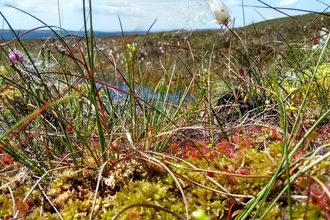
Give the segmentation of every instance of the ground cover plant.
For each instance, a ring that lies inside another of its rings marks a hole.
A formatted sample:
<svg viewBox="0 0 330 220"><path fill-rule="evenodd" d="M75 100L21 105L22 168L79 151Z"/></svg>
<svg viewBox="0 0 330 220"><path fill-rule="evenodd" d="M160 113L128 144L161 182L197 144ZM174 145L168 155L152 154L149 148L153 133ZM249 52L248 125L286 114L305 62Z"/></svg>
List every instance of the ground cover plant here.
<svg viewBox="0 0 330 220"><path fill-rule="evenodd" d="M175 32L149 33L139 36L125 36L123 27L122 37L94 38L90 2L84 2L85 37L77 37L65 30L42 23L42 28L53 30L53 38L35 41L22 41L18 35L10 42L2 41L0 45L0 108L0 219L267 219L330 219L329 207L330 197L329 157L330 123L329 93L330 75L328 37L329 15L321 12L291 18L277 19L235 29L227 23L216 30L192 32L188 39Z"/></svg>

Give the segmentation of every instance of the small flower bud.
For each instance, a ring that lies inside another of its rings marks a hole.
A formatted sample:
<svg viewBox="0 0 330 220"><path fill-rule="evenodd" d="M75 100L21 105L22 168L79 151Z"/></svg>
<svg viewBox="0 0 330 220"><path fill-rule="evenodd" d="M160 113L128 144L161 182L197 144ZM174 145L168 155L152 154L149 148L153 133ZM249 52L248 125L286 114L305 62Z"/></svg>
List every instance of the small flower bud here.
<svg viewBox="0 0 330 220"><path fill-rule="evenodd" d="M12 64L14 65L18 63L19 62L23 62L24 58L22 53L18 50L14 50L16 51L12 51L9 55L8 57Z"/></svg>

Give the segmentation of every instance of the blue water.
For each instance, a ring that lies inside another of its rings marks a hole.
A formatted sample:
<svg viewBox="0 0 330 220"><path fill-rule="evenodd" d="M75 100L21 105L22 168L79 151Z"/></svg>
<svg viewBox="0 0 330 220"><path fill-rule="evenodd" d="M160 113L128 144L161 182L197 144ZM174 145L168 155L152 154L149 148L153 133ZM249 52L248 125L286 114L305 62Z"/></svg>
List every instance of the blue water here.
<svg viewBox="0 0 330 220"><path fill-rule="evenodd" d="M156 92L148 87L144 87L136 85L134 93L139 97L139 99L150 102L154 101L161 102L172 103L170 104L179 105L181 101L182 102L193 102L195 101L194 97L189 94L187 94L184 98L184 96L183 92L178 92L174 94L172 93L168 93L170 94ZM129 92L129 87L124 83L117 83L113 86L119 90L113 89L109 89L99 84L97 84L98 89L99 88L107 89L110 91L111 97L113 100L122 102L126 100L127 99L127 95ZM119 91L122 90L123 92Z"/></svg>

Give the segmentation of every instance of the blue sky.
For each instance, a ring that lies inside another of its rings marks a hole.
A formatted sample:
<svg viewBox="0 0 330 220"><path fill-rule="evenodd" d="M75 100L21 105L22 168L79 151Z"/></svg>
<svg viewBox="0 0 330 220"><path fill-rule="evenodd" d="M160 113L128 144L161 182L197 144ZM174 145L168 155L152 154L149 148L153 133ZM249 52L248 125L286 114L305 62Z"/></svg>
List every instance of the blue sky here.
<svg viewBox="0 0 330 220"><path fill-rule="evenodd" d="M220 27L215 23L209 10L204 0L92 0L94 30L105 31L120 31L120 26L118 20L118 15L121 19L124 30L129 31L147 30L156 18L158 20L152 29L155 31L163 30L186 29L216 29ZM31 29L41 26L42 24L25 14L7 6L4 4L10 4L32 14L42 20L49 25L61 26L68 30L78 30L83 26L82 11L82 0L25 0L21 1L1 0L0 7L1 12L9 22L14 29ZM264 6L259 0L223 0L230 12L231 16L236 21L230 25L236 27L243 26L244 23L249 24L261 21L267 19L271 19L284 16L284 15L271 9L264 9L251 6ZM289 7L315 11L322 11L326 9L326 4L330 4L330 0L317 1L319 0L264 0L263 2L275 7ZM285 12L291 15L303 14L303 12L286 10ZM9 28L5 23L3 18L0 16L1 29ZM244 9L245 16L243 19L243 10Z"/></svg>

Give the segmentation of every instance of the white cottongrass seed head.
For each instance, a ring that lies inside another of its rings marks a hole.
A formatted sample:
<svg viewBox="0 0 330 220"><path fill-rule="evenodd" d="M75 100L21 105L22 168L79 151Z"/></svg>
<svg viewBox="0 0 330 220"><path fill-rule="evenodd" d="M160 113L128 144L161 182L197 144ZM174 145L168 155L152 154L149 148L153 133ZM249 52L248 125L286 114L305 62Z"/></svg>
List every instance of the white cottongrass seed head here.
<svg viewBox="0 0 330 220"><path fill-rule="evenodd" d="M227 25L230 20L230 15L228 10L226 6L222 1L223 0L207 0L207 3L215 19L218 24L222 24Z"/></svg>

